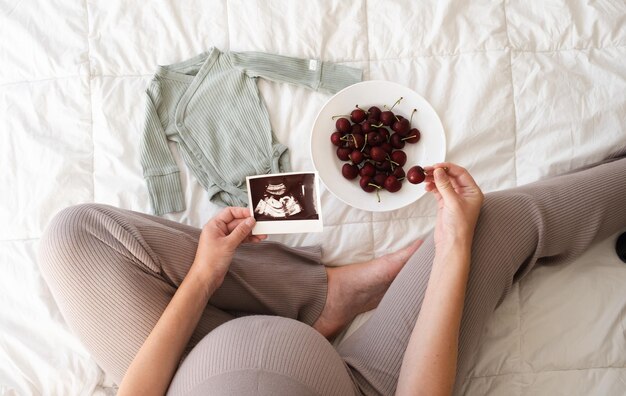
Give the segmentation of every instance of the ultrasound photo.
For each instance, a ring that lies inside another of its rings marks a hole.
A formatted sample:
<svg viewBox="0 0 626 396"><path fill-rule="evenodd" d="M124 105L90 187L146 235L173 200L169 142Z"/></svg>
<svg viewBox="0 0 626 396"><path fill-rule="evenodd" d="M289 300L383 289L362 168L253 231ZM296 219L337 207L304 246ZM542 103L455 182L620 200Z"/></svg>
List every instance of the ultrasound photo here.
<svg viewBox="0 0 626 396"><path fill-rule="evenodd" d="M317 173L307 172L309 173L287 173L247 177L250 209L257 222L258 229L266 230L258 233L286 233L320 231L322 226L319 210L319 199L317 189Z"/></svg>

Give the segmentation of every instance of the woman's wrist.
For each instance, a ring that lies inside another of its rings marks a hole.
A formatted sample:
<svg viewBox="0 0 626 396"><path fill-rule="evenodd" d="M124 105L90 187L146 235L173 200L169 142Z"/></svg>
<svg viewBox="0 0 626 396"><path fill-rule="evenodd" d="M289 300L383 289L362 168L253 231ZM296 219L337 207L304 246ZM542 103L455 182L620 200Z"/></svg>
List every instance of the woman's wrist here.
<svg viewBox="0 0 626 396"><path fill-rule="evenodd" d="M194 262L185 278L190 280L193 284L204 289L210 296L214 291L220 287L224 280L224 276L218 276L212 269L205 265L201 265L199 262Z"/></svg>
<svg viewBox="0 0 626 396"><path fill-rule="evenodd" d="M467 252L471 251L473 237L473 233L460 233L448 235L436 244L436 254L448 254L449 252L456 251Z"/></svg>

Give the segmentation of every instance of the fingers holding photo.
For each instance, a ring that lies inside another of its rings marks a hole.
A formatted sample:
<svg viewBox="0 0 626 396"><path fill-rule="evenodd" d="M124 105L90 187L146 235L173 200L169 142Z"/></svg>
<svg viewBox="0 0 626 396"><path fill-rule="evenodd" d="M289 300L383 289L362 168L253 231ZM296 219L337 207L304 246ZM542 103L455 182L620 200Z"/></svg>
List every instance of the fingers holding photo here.
<svg viewBox="0 0 626 396"><path fill-rule="evenodd" d="M248 208L240 207L226 207L219 212L215 217L216 220L220 220L227 224L234 220L239 219L245 219L251 216L250 212Z"/></svg>

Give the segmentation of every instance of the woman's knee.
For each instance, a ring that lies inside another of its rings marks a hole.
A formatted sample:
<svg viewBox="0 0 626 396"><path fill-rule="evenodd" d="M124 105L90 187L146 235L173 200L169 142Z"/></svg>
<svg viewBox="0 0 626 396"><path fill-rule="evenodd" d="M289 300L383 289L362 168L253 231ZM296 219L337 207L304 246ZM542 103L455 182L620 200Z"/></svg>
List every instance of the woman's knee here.
<svg viewBox="0 0 626 396"><path fill-rule="evenodd" d="M472 250L471 276L474 283L481 284L488 284L495 290L504 290L500 300L506 295L514 280L526 273L533 265L536 252L544 231L541 219L543 215L541 206L535 196L527 193L513 190L505 190L497 192L486 194L475 232Z"/></svg>
<svg viewBox="0 0 626 396"><path fill-rule="evenodd" d="M498 235L502 237L509 235L519 234L519 230L526 234L531 228L535 228L542 223L532 222L531 220L543 216L541 207L537 199L534 195L524 192L511 189L486 194L480 213L476 229L476 233L487 234L492 238Z"/></svg>
<svg viewBox="0 0 626 396"><path fill-rule="evenodd" d="M89 203L72 206L64 209L57 213L47 226L40 240L39 251L39 266L44 277L49 283L52 279L62 276L68 272L76 270L76 265L81 262L79 255L81 250L85 249L87 233L97 220L97 215L102 205Z"/></svg>

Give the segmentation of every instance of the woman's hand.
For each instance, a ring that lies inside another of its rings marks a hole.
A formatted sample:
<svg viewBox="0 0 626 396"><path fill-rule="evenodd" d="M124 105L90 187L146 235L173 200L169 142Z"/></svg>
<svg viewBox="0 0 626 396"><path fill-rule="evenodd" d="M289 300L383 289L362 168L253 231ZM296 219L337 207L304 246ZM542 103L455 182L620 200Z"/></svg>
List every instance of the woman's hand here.
<svg viewBox="0 0 626 396"><path fill-rule="evenodd" d="M427 176L425 180L426 191L432 192L436 198L438 203L437 218L434 237L436 246L448 248L461 244L469 248L471 244L475 227L484 197L482 192L467 170L457 165L450 163L438 163L431 167L426 167ZM447 167L447 172L442 168Z"/></svg>
<svg viewBox="0 0 626 396"><path fill-rule="evenodd" d="M227 207L206 224L201 232L194 262L163 313L128 368L119 388L118 395L154 394L159 395L165 394L180 362L183 352L199 322L201 316L204 312L208 301L212 294L221 284L227 272L236 249L243 241L256 242L266 239L265 235L250 235L255 222L247 208Z"/></svg>
<svg viewBox="0 0 626 396"><path fill-rule="evenodd" d="M463 168L451 163L440 163L424 169L427 173L425 189L433 193L438 202L437 221L435 231L435 254L428 283L418 317L403 359L396 395L452 395L456 371L460 325L470 269L472 238L483 200L482 192L468 172Z"/></svg>
<svg viewBox="0 0 626 396"><path fill-rule="evenodd" d="M195 258L191 270L207 278L213 288L219 287L223 281L227 272L236 249L242 242L259 242L266 239L267 235L250 235L256 220L250 215L249 209L238 207L227 207L216 216L205 224L201 233Z"/></svg>

